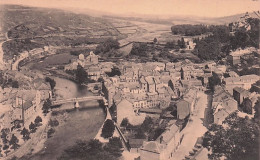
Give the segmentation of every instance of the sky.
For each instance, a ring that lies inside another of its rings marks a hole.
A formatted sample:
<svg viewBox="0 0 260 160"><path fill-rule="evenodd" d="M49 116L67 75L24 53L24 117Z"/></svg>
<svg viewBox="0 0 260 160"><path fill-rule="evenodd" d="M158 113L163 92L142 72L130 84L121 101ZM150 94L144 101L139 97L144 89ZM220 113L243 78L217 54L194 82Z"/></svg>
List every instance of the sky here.
<svg viewBox="0 0 260 160"><path fill-rule="evenodd" d="M122 15L140 14L151 15L165 16L184 15L182 16L189 15L204 17L219 17L228 16L236 14L260 10L260 0L0 0L0 4L22 4L32 6L42 7L59 8L70 8L89 9L104 12Z"/></svg>

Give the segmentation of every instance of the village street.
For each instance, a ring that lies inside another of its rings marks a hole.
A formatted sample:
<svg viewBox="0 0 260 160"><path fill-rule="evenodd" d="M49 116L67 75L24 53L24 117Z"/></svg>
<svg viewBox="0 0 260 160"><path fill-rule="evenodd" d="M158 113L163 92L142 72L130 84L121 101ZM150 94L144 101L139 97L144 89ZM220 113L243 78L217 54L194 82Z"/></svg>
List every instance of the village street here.
<svg viewBox="0 0 260 160"><path fill-rule="evenodd" d="M182 133L184 134L184 137L179 148L178 149L174 154L174 156L170 159L173 160L181 160L185 158L185 156L188 156L190 151L192 151L194 146L196 143L198 138L203 136L203 135L207 130L208 129L204 126L205 122L203 122L208 120L203 117L207 118L208 110L207 111L208 103L208 95L203 92L198 92L197 99L197 103L195 104L195 108L193 114L190 118L192 120L188 122L187 126L183 129ZM203 156L203 158L199 160L202 160L207 159L207 157Z"/></svg>

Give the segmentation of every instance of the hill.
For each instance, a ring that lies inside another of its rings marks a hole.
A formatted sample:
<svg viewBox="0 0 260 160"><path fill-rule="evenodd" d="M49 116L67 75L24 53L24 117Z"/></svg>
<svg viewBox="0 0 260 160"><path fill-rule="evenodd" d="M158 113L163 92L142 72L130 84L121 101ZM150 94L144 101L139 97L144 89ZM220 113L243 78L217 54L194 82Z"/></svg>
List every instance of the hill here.
<svg viewBox="0 0 260 160"><path fill-rule="evenodd" d="M94 17L83 14L79 14L68 11L55 9L44 8L30 7L15 5L2 5L0 11L1 27L0 29L2 40L5 34L5 39L10 39L3 44L4 58L6 60L13 58L13 56L18 54L24 51L45 46L45 45L74 47L79 46L83 47L89 44L97 44L104 41L107 37L121 38L122 34L108 21L101 17Z"/></svg>

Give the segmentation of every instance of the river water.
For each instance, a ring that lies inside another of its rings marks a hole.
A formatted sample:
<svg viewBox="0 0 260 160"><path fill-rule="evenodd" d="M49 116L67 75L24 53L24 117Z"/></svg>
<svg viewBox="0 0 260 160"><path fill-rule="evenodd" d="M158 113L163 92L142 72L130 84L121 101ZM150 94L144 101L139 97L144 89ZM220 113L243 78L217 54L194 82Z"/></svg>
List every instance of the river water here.
<svg viewBox="0 0 260 160"><path fill-rule="evenodd" d="M85 103L80 103L80 110L75 109L69 112L65 112L65 114L60 114L57 116L52 116L52 119L57 119L60 121L60 125L54 128L55 130L53 137L47 139L45 145L45 149L29 158L32 160L54 160L58 158L62 154L63 150L69 146L73 145L78 140L89 140L95 137L105 118L103 109L99 106L98 102L87 102ZM54 78L56 82L56 89L55 93L57 94L57 98L71 98L89 95L92 94L84 88L78 88L74 82L65 79L59 78ZM74 104L67 104L62 106L57 110L60 110L74 107Z"/></svg>

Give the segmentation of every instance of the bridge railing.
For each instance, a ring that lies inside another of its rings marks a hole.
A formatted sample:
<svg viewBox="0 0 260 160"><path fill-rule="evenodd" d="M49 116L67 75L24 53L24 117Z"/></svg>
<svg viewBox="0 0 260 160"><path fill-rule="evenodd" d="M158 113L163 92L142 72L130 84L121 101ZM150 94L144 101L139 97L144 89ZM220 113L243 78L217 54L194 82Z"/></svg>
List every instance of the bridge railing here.
<svg viewBox="0 0 260 160"><path fill-rule="evenodd" d="M87 101L96 100L103 100L103 96L89 96L87 97L82 97L74 98L59 100L52 101L52 105L64 104L64 103L79 102Z"/></svg>

